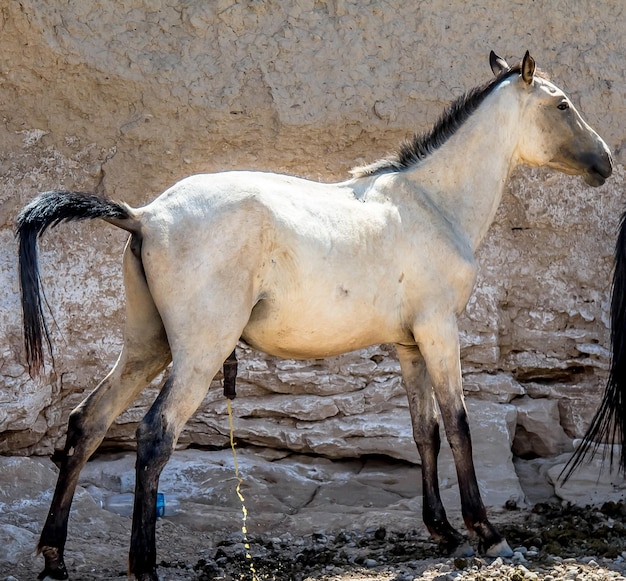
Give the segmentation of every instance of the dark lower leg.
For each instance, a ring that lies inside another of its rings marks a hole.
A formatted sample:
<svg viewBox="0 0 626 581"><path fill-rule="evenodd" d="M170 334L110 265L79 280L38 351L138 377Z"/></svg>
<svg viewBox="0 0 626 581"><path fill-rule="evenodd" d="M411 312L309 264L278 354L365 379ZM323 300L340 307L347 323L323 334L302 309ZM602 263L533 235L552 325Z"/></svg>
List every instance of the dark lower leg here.
<svg viewBox="0 0 626 581"><path fill-rule="evenodd" d="M152 411L161 407L155 404L137 429L137 452L135 498L129 559L129 575L133 575L140 581L158 581L156 569L156 504L159 479L161 472L168 460L175 443L175 435L169 432L160 413ZM167 392L167 382L162 393Z"/></svg>
<svg viewBox="0 0 626 581"><path fill-rule="evenodd" d="M67 579L68 576L64 562L64 549L66 541L69 515L71 505L81 470L93 452L102 440L105 430L98 433L87 433L82 426L83 417L82 413L73 412L70 416L66 441L59 475L48 515L42 531L38 545L38 551L44 555L45 567L39 577L43 578L47 576L53 579Z"/></svg>
<svg viewBox="0 0 626 581"><path fill-rule="evenodd" d="M431 436L423 443L418 444L422 465L423 501L423 521L433 538L438 541L441 548L446 554L455 554L459 551L465 554L470 549L465 537L450 525L440 495L438 482L437 459L440 447L439 425L435 422L431 430Z"/></svg>
<svg viewBox="0 0 626 581"><path fill-rule="evenodd" d="M504 538L488 520L487 513L482 500L478 486L472 456L472 449L470 433L465 408L457 412L453 428L448 430L448 439L451 447L455 462L461 498L463 518L468 529L471 533L476 534L479 540L479 552L488 553L503 543L508 547Z"/></svg>

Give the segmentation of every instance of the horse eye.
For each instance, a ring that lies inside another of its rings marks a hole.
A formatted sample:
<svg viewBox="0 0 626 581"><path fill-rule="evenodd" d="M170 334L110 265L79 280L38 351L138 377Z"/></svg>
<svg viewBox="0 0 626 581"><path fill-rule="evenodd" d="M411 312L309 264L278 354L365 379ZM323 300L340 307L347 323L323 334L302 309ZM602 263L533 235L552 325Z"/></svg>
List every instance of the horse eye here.
<svg viewBox="0 0 626 581"><path fill-rule="evenodd" d="M557 107L558 109L563 111L569 109L569 104L566 102L561 102Z"/></svg>

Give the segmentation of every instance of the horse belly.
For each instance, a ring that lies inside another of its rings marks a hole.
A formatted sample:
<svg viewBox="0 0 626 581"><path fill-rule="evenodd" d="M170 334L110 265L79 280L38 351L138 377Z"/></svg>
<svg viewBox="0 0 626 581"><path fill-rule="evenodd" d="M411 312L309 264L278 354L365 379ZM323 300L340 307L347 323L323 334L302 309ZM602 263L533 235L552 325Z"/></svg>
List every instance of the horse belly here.
<svg viewBox="0 0 626 581"><path fill-rule="evenodd" d="M356 350L374 344L406 340L392 314L387 314L358 303L347 306L331 300L316 304L311 301L303 302L295 301L291 303L278 305L271 300L262 300L254 308L250 320L241 337L254 348L269 354L285 358L301 359L322 358Z"/></svg>

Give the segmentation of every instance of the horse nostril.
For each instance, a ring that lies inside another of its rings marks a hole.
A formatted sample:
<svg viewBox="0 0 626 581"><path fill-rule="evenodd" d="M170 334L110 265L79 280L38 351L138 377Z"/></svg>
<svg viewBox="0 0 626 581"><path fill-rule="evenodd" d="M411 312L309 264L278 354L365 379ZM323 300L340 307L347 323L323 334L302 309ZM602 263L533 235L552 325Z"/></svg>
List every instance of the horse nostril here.
<svg viewBox="0 0 626 581"><path fill-rule="evenodd" d="M605 179L609 177L613 172L613 162L611 154L607 152L605 155L590 156L588 160L589 164L589 172L600 176Z"/></svg>
<svg viewBox="0 0 626 581"><path fill-rule="evenodd" d="M612 162L609 157L604 164L600 164L593 166L592 171L593 171L599 174L604 178L608 178L612 174L613 170L613 166Z"/></svg>

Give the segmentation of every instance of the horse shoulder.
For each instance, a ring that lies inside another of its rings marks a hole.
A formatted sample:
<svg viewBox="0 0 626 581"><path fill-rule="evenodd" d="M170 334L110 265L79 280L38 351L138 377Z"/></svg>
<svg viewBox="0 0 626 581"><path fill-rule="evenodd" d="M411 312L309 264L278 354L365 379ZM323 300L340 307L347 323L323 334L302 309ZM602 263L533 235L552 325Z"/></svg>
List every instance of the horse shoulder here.
<svg viewBox="0 0 626 581"><path fill-rule="evenodd" d="M406 316L410 318L426 311L435 310L440 311L443 306L459 314L465 307L475 284L478 268L471 241L457 225L451 221L427 190L420 188L398 176L395 185L395 203L402 226L399 242L398 254L402 257L405 280L405 306Z"/></svg>

